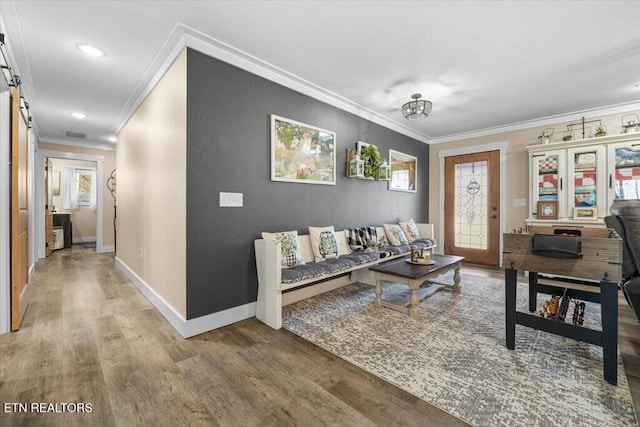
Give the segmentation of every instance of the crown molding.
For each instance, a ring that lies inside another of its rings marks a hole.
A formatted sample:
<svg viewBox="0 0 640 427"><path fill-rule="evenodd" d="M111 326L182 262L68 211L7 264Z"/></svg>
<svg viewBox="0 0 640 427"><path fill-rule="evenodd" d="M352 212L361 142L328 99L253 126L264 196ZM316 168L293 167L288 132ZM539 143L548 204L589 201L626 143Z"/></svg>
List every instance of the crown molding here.
<svg viewBox="0 0 640 427"><path fill-rule="evenodd" d="M563 122L580 120L584 117L591 118L600 116L640 110L640 101L627 103L604 107L589 109L576 112L519 122L507 125L494 127L473 131L449 135L442 137L430 139L430 144L437 144L468 139L526 129L537 127L542 127Z"/></svg>
<svg viewBox="0 0 640 427"><path fill-rule="evenodd" d="M119 132L149 94L177 57L186 48L190 48L276 83L325 103L422 142L429 143L432 139L426 135L398 122L387 118L380 114L273 65L210 36L182 24L177 24L174 28L148 68L134 92L118 117L114 126Z"/></svg>
<svg viewBox="0 0 640 427"><path fill-rule="evenodd" d="M38 148L40 143L53 144L59 145L79 147L88 149L92 149L108 151L116 151L116 145L112 144L98 143L90 141L79 142L56 138L38 138Z"/></svg>

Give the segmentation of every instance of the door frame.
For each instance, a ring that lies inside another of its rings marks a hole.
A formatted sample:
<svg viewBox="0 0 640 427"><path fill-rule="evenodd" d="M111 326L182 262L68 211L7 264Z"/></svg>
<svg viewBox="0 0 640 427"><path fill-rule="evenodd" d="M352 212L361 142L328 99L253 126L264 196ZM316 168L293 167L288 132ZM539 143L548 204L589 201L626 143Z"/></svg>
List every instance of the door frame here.
<svg viewBox="0 0 640 427"><path fill-rule="evenodd" d="M36 186L36 205L35 207L36 211L41 213L37 215L36 222L35 234L37 241L37 259L46 258L46 252L45 219L44 210L45 206L44 183L44 166L46 158L86 161L92 161L96 163L96 240L96 253L113 252L112 247L105 247L103 244L103 194L104 156L88 154L37 149L37 155L36 182L40 184Z"/></svg>
<svg viewBox="0 0 640 427"><path fill-rule="evenodd" d="M445 197L445 158L453 156L478 153L489 151L499 151L500 178L499 223L499 254L501 254L503 249L503 242L502 235L505 231L507 214L506 207L506 156L509 143L505 141L491 143L443 150L438 152L439 162L439 200L441 201L439 209L439 231L437 239L444 244L445 240L445 229L444 225L445 217L445 209L444 205ZM499 265L502 266L502 257L499 255Z"/></svg>

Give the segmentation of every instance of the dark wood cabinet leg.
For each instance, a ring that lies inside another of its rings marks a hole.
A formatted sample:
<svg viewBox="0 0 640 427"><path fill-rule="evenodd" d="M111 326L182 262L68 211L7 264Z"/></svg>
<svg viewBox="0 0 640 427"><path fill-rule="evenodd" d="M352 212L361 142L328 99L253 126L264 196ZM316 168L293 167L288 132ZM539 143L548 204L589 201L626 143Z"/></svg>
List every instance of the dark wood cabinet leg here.
<svg viewBox="0 0 640 427"><path fill-rule="evenodd" d="M603 353L604 375L605 380L610 383L616 385L617 383L617 348L618 326L618 288L615 283L603 280L600 284L601 292L600 296L601 300L600 303L602 323L602 343Z"/></svg>
<svg viewBox="0 0 640 427"><path fill-rule="evenodd" d="M509 268L505 268L505 290L506 312L506 344L507 348L512 350L515 349L515 339L516 317L516 304L517 270Z"/></svg>

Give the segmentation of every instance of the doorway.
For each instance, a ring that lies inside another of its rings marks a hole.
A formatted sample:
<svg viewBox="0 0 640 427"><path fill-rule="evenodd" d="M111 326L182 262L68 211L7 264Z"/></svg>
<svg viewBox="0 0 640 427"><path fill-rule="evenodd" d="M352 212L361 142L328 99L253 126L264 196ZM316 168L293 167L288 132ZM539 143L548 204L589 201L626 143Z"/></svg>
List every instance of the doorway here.
<svg viewBox="0 0 640 427"><path fill-rule="evenodd" d="M74 160L84 162L91 162L96 171L96 222L95 239L96 252L113 252L113 246L104 246L103 237L103 205L104 207L103 195L104 179L103 181L104 160L104 156L49 150L38 150L37 155L36 182L40 184L35 187L35 207L37 212L41 212L44 214L36 216L37 259L46 258L46 246L45 203L47 200L44 187L45 178L44 174L45 166L45 159L49 158L52 159ZM61 178L61 185L63 185Z"/></svg>
<svg viewBox="0 0 640 427"><path fill-rule="evenodd" d="M96 162L47 157L44 162L49 165L51 180L51 185L47 188L45 177L46 199L52 219L55 234L53 245L54 250L70 249L72 245L79 245L92 248L96 248L97 224L96 175Z"/></svg>
<svg viewBox="0 0 640 427"><path fill-rule="evenodd" d="M441 229L440 241L444 243L444 253L454 255L463 256L467 262L499 267L502 244L501 234L504 229L505 219L501 213L505 211L504 201L505 187L505 164L507 143L495 143L449 150L439 151L440 163L440 194L442 203L440 213L441 221L444 225Z"/></svg>

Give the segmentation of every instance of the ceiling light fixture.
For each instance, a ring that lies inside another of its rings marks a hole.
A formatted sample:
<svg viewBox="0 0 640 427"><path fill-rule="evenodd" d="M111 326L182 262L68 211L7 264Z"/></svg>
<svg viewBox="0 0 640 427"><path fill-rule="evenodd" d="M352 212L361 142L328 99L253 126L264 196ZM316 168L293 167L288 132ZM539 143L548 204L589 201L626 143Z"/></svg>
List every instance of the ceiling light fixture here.
<svg viewBox="0 0 640 427"><path fill-rule="evenodd" d="M102 50L94 46L86 44L84 44L78 43L80 44L76 44L76 46L79 50L87 55L95 57L102 57L106 56L106 53Z"/></svg>
<svg viewBox="0 0 640 427"><path fill-rule="evenodd" d="M70 114L75 118L79 119L83 119L87 117L87 115L83 113L79 112L71 112Z"/></svg>
<svg viewBox="0 0 640 427"><path fill-rule="evenodd" d="M406 103L402 107L402 113L405 118L409 120L416 120L426 118L428 117L432 110L432 102L427 100L420 100L422 95L418 93L411 95L414 100Z"/></svg>
<svg viewBox="0 0 640 427"><path fill-rule="evenodd" d="M108 141L116 143L114 142L117 142L117 138L115 136L111 136L107 138Z"/></svg>

